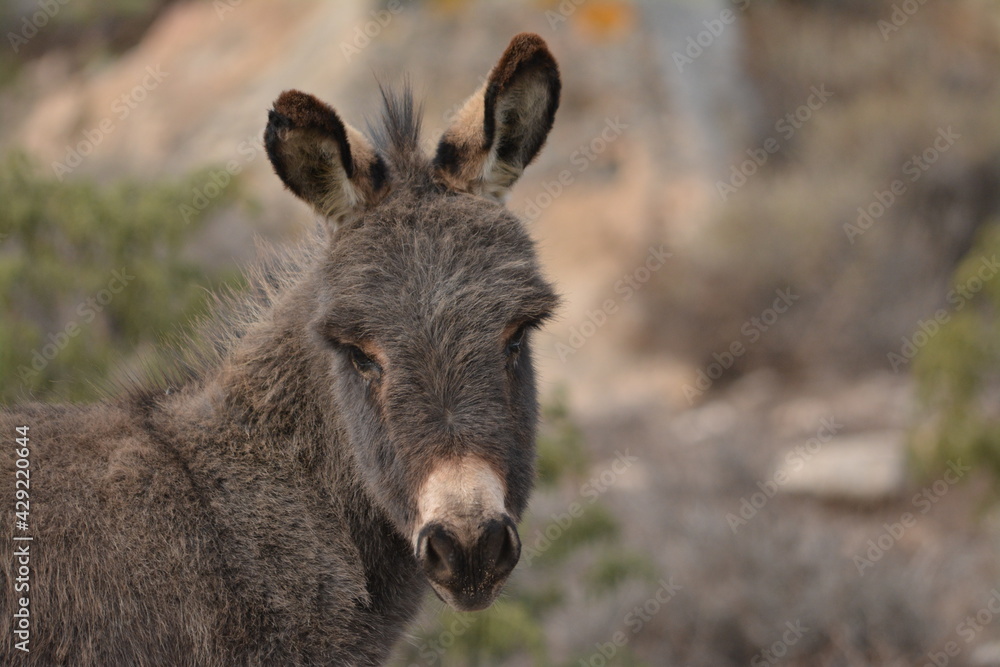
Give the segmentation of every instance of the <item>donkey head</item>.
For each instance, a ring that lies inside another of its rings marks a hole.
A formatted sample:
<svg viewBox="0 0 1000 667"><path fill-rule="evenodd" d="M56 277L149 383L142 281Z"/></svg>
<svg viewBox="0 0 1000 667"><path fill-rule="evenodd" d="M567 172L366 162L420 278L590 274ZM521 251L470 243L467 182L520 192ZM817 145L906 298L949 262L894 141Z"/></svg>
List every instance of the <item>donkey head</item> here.
<svg viewBox="0 0 1000 667"><path fill-rule="evenodd" d="M273 167L286 186L328 221L328 243L316 268L309 329L328 378L325 384L363 489L398 534L412 545L414 556L436 593L458 610L477 610L491 605L520 556L520 542L515 525L526 506L532 482L537 407L530 346L531 332L549 317L558 299L539 271L533 243L518 219L502 205L503 197L544 144L558 105L560 82L555 61L538 35L516 35L482 88L467 101L441 139L433 160L419 150L419 117L409 97L386 93L383 124L365 135L341 121L333 109L308 94L289 90L276 99L265 134L265 145Z"/></svg>

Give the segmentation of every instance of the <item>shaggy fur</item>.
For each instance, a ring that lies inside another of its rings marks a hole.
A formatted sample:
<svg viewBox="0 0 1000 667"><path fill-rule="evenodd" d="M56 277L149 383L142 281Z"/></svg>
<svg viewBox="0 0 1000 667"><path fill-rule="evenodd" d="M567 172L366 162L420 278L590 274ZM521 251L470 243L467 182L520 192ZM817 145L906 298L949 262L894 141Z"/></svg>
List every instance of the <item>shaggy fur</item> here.
<svg viewBox="0 0 1000 667"><path fill-rule="evenodd" d="M217 326L185 351L174 375L89 406L25 404L0 411L0 498L13 503L15 426L30 426L31 496L31 652L18 652L8 627L0 631L0 663L39 665L377 665L383 663L427 590L426 575L409 537L418 529L416 491L438 462L474 455L503 479L505 509L515 521L524 509L532 485L536 408L529 330L543 322L557 304L552 288L540 275L532 242L519 221L495 201L466 193L417 149L419 118L409 97L386 94L386 114L372 142L344 124L330 107L301 92L279 96L266 129L267 151L282 181L332 221L304 245L255 272L249 297L220 310ZM517 159L526 164L542 144L558 99L558 86L540 114L527 110L494 130L508 141L529 140ZM13 514L6 506L0 516L0 618L9 624L17 598L11 581ZM532 88L517 72L533 73L508 51L504 90ZM486 568L477 600L491 600L503 582ZM511 46L537 59L540 38L518 36ZM482 132L486 119L466 115L467 133Z"/></svg>

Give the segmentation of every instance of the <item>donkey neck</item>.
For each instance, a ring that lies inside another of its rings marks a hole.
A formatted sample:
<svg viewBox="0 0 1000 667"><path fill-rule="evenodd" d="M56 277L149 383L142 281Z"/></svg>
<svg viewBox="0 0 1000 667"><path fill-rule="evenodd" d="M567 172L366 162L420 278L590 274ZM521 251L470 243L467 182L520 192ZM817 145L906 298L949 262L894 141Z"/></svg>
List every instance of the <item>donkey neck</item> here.
<svg viewBox="0 0 1000 667"><path fill-rule="evenodd" d="M221 367L218 379L226 396L228 409L247 427L264 435L291 434L318 427L315 418L318 413L320 400L314 377L322 362L309 338L308 323L302 313L307 311L304 290L300 286L289 293L281 294L260 319L251 325Z"/></svg>
<svg viewBox="0 0 1000 667"><path fill-rule="evenodd" d="M398 616L407 620L415 613L424 585L408 542L397 534L387 518L362 485L346 430L328 391L326 370L331 363L329 353L318 344L309 329L309 316L313 311L315 295L306 280L278 298L268 313L248 331L219 372L217 382L231 425L251 434L256 455L270 457L279 467L291 466L319 486L345 522L363 569L372 610L383 616Z"/></svg>

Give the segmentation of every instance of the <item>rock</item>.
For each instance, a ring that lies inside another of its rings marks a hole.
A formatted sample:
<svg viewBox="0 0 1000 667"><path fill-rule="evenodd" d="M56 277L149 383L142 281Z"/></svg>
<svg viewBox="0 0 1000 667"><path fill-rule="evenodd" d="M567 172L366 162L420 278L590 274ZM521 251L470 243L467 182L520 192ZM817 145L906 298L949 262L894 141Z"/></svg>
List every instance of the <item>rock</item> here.
<svg viewBox="0 0 1000 667"><path fill-rule="evenodd" d="M833 438L825 443L821 442L822 434L792 448L778 459L775 479L786 478L780 489L787 493L813 495L824 499L875 502L898 496L903 490L906 478L905 455L905 432L901 430L885 430Z"/></svg>

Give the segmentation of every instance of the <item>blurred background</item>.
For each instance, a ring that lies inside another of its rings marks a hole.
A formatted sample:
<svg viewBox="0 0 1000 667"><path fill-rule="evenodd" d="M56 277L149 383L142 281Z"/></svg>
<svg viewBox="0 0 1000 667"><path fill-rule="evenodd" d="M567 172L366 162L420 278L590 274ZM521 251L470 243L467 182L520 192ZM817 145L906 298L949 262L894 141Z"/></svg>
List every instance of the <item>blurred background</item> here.
<svg viewBox="0 0 1000 667"><path fill-rule="evenodd" d="M458 106L481 82L514 33L533 30L545 38L562 67L563 99L548 146L515 189L508 205L530 224L548 273L566 297L560 318L536 341L544 406L539 488L522 528L525 552L503 599L486 613L457 615L433 598L397 652L393 665L999 665L1000 653L997 485L1000 453L1000 3L990 0L710 0L340 1L8 0L0 15L0 400L95 400L103 383L128 372L205 311L211 290L242 285L240 268L257 257L255 238L291 242L317 223L274 177L260 143L267 109L281 90L296 87L324 98L357 127L379 112L376 78L395 83L407 72L425 104L425 137L430 148Z"/></svg>

